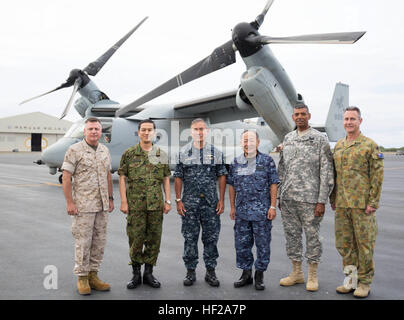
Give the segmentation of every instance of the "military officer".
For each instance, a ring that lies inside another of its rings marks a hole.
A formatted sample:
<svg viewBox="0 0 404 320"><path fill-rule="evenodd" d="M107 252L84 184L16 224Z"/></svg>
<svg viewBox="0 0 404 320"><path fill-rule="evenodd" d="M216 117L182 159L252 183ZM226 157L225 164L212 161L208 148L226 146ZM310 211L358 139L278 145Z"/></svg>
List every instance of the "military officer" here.
<svg viewBox="0 0 404 320"><path fill-rule="evenodd" d="M270 259L270 248L272 221L276 215L276 208L277 186L279 182L275 164L272 158L268 155L263 154L258 151L259 139L258 135L255 131L249 130L245 130L241 137L241 143L244 153L235 159L230 166L227 182L229 186L230 206L231 204L230 216L232 220L235 220L234 231L237 267L243 270L241 277L234 285L236 288L244 286L253 282L252 275L252 266L254 262L254 258L251 250L255 241L257 249L257 258L255 262L255 273L254 277L256 290L261 290L265 289L263 281L263 274L267 269Z"/></svg>
<svg viewBox="0 0 404 320"><path fill-rule="evenodd" d="M138 134L140 143L126 150L122 155L118 172L120 176L119 184L121 200L120 210L127 215L127 233L129 240L129 254L134 275L127 285L127 289L134 289L142 282L141 273L141 265L145 264L143 276L143 283L158 289L161 285L152 273L159 254L162 233L163 213L167 214L171 209L169 177L170 173L167 154L159 148L152 144L155 133L155 123L151 120L142 120L138 126ZM163 201L162 184L165 196ZM126 188L126 180L128 185Z"/></svg>
<svg viewBox="0 0 404 320"><path fill-rule="evenodd" d="M320 239L320 226L325 210L325 205L332 191L334 182L333 161L328 140L324 135L309 126L310 113L308 107L304 103L299 103L294 108L292 118L298 128L285 136L278 166L278 172L280 180L278 195L280 199L281 214L286 240L286 249L288 257L292 263L292 271L289 276L280 280L280 285L289 286L299 283L305 283L304 274L302 270L302 229L304 230L306 241L306 256L309 266L308 279L305 290L312 291L318 291L317 269L322 253L322 245Z"/></svg>
<svg viewBox="0 0 404 320"><path fill-rule="evenodd" d="M384 171L383 156L375 142L361 133L360 128L362 121L360 109L356 107L349 107L344 113L344 126L346 133L346 137L338 141L334 149L334 159L336 174L336 185L330 198L331 206L335 211L335 239L336 247L342 258L343 267L353 266L359 282L357 287L349 281L346 285L337 287L337 293L348 293L354 291L354 296L360 298L368 297L370 291L370 287L374 274L373 254L377 233L377 225L375 213L379 206Z"/></svg>
<svg viewBox="0 0 404 320"><path fill-rule="evenodd" d="M87 295L91 293L91 289L106 291L110 289L110 285L100 280L97 274L103 257L106 240L108 213L114 210L111 170L111 158L107 147L98 142L102 134L102 126L98 118L89 118L85 121L84 136L83 141L70 146L65 155L61 169L63 170L63 189L66 200L68 214L72 216L72 233L75 240L75 266L73 271L78 277L77 287L80 294Z"/></svg>
<svg viewBox="0 0 404 320"><path fill-rule="evenodd" d="M198 261L198 241L200 229L202 226L202 240L204 247L203 258L207 269L205 279L211 286L220 286L215 271L218 255L217 245L220 229L220 215L224 210L224 199L226 184L226 177L227 171L224 162L223 154L206 141L209 131L204 120L199 118L192 121L191 130L192 141L181 149L174 174L177 211L181 216L182 222L182 232L184 239L184 250L183 259L187 272L186 276L183 282L184 286L190 286L197 280L195 271ZM219 184L219 199L217 195L216 184L217 179ZM181 198L183 186L184 190Z"/></svg>

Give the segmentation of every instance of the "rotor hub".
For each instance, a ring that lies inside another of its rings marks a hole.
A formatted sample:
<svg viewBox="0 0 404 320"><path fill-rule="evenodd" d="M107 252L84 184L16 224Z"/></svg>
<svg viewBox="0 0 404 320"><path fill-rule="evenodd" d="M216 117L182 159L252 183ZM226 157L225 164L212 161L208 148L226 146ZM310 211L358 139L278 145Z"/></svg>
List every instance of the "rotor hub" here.
<svg viewBox="0 0 404 320"><path fill-rule="evenodd" d="M260 35L257 29L250 23L243 22L238 24L234 28L232 32L232 39L234 44L240 53L241 57L247 57L252 55L260 50L264 46L259 43L252 43L246 40L249 37L258 36Z"/></svg>

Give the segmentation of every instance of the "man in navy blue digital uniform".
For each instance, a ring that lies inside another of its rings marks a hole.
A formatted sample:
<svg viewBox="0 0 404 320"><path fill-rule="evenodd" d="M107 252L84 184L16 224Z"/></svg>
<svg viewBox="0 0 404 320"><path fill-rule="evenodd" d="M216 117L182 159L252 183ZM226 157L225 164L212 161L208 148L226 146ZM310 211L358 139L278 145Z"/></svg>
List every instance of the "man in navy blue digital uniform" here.
<svg viewBox="0 0 404 320"><path fill-rule="evenodd" d="M187 273L183 282L185 286L191 286L196 280L195 270L198 263L198 240L201 227L202 227L203 257L207 272L204 280L214 287L221 285L215 274L216 261L219 256L217 246L220 229L220 215L224 210L224 198L226 186L226 177L227 171L225 166L223 154L213 146L205 141L209 131L203 119L194 119L191 125L191 134L193 141L186 145L180 150L179 157L174 174L177 211L182 220L182 232L184 239L184 251L183 258ZM219 198L217 194L217 181L219 185ZM182 187L185 188L181 199Z"/></svg>
<svg viewBox="0 0 404 320"><path fill-rule="evenodd" d="M277 190L279 181L274 160L269 155L263 154L258 151L259 139L258 134L252 130L247 130L242 134L241 143L244 153L238 157L236 157L230 166L229 173L227 177L227 184L229 184L229 192L231 209L230 214L231 219L235 220L234 230L236 254L236 263L237 267L243 270L241 277L234 285L237 288L253 283L252 272L252 266L254 262L254 257L252 251L254 241L257 249L257 256L255 262L255 273L254 277L256 290L265 290L263 278L263 273L265 272L270 261L270 248L272 221L276 216L276 206Z"/></svg>

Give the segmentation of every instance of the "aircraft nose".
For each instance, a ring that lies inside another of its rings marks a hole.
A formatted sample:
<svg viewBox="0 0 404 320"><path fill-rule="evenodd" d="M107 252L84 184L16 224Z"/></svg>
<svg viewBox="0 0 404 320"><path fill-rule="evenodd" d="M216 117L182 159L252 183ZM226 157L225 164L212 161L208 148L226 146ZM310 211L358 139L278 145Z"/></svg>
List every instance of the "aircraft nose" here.
<svg viewBox="0 0 404 320"><path fill-rule="evenodd" d="M61 167L64 159L65 154L70 145L71 145L77 142L77 140L76 139L66 138L62 138L42 152L41 159L47 166L52 167Z"/></svg>

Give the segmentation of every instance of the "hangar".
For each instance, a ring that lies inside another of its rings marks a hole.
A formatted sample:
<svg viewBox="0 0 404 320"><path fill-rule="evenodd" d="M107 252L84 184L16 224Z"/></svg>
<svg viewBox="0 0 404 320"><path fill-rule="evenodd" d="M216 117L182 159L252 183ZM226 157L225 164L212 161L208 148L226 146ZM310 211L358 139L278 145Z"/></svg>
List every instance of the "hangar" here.
<svg viewBox="0 0 404 320"><path fill-rule="evenodd" d="M0 151L23 151L27 152L36 151L42 151L62 137L69 129L73 123L67 120L60 120L56 117L40 112L33 112L25 114L2 118L0 118Z"/></svg>

